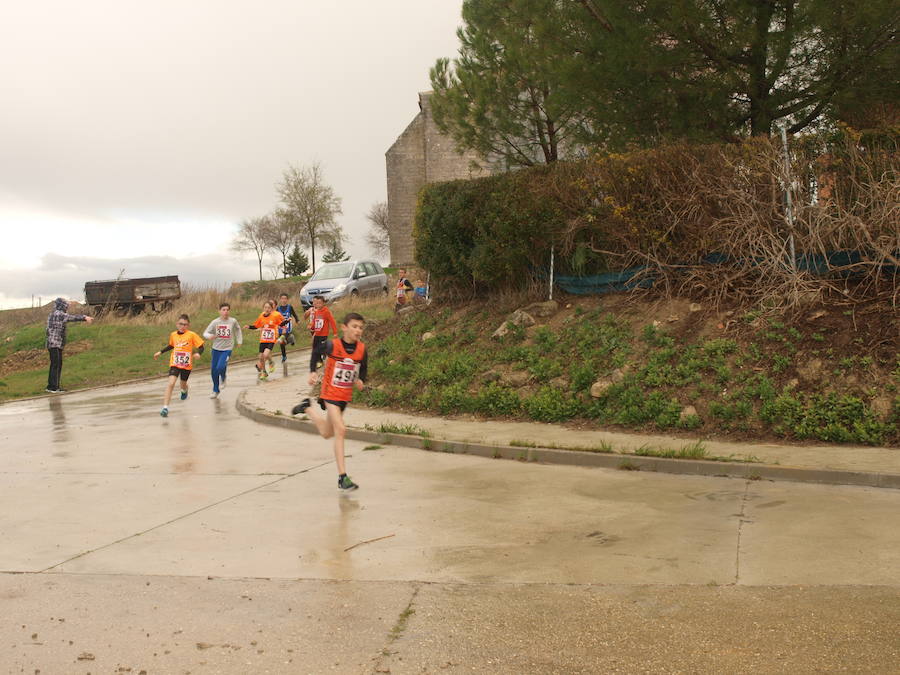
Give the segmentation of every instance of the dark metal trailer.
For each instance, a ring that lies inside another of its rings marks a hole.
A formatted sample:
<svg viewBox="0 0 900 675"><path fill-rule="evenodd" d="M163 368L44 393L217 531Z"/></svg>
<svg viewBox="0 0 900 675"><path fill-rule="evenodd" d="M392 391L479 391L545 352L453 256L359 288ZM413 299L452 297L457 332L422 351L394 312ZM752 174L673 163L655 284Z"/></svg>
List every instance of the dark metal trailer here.
<svg viewBox="0 0 900 675"><path fill-rule="evenodd" d="M105 312L112 311L121 316L128 314L138 314L145 310L161 312L172 307L172 301L181 297L181 289L178 275L146 278L107 280L86 282L84 287L85 303L92 306L95 315L100 315Z"/></svg>

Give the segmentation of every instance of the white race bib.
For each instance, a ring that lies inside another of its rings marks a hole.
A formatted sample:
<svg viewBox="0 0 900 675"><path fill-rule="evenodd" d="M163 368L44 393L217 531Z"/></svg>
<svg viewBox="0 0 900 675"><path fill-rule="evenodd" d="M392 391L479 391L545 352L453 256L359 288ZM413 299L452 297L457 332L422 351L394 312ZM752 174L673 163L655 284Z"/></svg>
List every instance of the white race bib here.
<svg viewBox="0 0 900 675"><path fill-rule="evenodd" d="M262 329L261 334L261 342L270 342L274 341L276 336L274 328L267 327Z"/></svg>
<svg viewBox="0 0 900 675"><path fill-rule="evenodd" d="M331 385L337 388L347 389L352 387L358 376L359 368L359 364L350 358L335 362Z"/></svg>
<svg viewBox="0 0 900 675"><path fill-rule="evenodd" d="M216 326L216 330L215 334L217 338L227 339L231 339L231 328L230 324L222 324Z"/></svg>
<svg viewBox="0 0 900 675"><path fill-rule="evenodd" d="M175 351L173 355L173 365L179 367L186 367L191 365L191 352L181 351Z"/></svg>

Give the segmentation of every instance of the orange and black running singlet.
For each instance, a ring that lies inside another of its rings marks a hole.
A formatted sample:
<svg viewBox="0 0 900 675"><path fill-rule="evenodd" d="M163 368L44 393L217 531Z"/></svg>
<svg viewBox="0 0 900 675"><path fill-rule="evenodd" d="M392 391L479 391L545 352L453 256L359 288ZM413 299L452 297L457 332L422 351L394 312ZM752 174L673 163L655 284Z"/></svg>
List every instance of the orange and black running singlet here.
<svg viewBox="0 0 900 675"><path fill-rule="evenodd" d="M360 367L365 355L365 345L360 341L356 341L356 346L352 354L348 354L340 340L335 340L332 344L332 353L327 355L322 382L321 393L321 398L327 400L348 402L352 400L354 384L358 378Z"/></svg>

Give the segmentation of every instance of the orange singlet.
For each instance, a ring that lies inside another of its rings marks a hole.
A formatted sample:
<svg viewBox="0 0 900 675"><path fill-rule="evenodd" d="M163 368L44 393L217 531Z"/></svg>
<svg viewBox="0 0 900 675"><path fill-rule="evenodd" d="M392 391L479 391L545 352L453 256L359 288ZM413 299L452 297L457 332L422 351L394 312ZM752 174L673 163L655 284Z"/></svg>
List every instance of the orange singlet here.
<svg viewBox="0 0 900 675"><path fill-rule="evenodd" d="M332 353L327 355L322 382L321 393L321 398L327 400L348 402L352 400L354 385L358 377L360 366L365 355L365 346L361 341L357 341L353 354L348 354L345 349L341 340L335 340L332 344Z"/></svg>
<svg viewBox="0 0 900 675"><path fill-rule="evenodd" d="M276 311L273 311L267 316L261 313L252 325L260 329L260 343L269 343L274 344L278 336L278 328L284 320L284 317Z"/></svg>

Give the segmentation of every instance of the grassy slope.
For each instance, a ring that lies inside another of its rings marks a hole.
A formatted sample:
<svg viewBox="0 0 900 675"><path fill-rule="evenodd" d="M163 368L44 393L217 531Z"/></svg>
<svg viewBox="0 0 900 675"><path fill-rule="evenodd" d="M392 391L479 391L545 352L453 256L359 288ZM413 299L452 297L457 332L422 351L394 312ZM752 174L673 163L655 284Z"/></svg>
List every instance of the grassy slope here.
<svg viewBox="0 0 900 675"><path fill-rule="evenodd" d="M687 302L630 304L621 298L570 299L572 306L530 328L514 331L500 342L489 337L514 305L499 308L483 303L460 309L434 309L405 318L379 330L372 343L370 381L376 386L361 398L369 404L448 414L468 414L650 430L679 430L744 437L777 437L880 444L898 443L900 367L896 317L872 307L871 314L857 315L832 308L819 317L799 319L794 325L749 315L690 312ZM597 399L588 395L593 382L616 371L623 377ZM695 405L697 416L681 415L685 405ZM432 329L438 336L423 343L420 335Z"/></svg>
<svg viewBox="0 0 900 675"><path fill-rule="evenodd" d="M187 312L192 317L191 329L200 334L216 315L219 295L213 291L185 295L174 310L163 315L144 316L122 319L104 317L89 325L79 322L68 325L68 342L64 356L62 386L69 390L149 376L164 375L168 368L168 354L155 361L151 355L165 345L178 313ZM0 373L0 401L43 394L46 387L48 360L45 349L45 320L49 309L39 314L16 314L13 320L0 321L0 362L5 367ZM389 300L369 301L364 300L353 305L355 309L374 319L388 317L392 312ZM232 315L245 324L255 319L260 310L261 299L233 302ZM258 332L244 330L244 344L235 350L233 358L254 357L258 352ZM208 349L196 367L203 372L208 369L210 356ZM307 333L302 330L297 334L298 346L288 350L307 346ZM347 305L339 304L332 308L339 320Z"/></svg>

